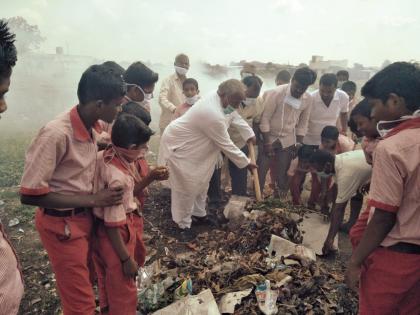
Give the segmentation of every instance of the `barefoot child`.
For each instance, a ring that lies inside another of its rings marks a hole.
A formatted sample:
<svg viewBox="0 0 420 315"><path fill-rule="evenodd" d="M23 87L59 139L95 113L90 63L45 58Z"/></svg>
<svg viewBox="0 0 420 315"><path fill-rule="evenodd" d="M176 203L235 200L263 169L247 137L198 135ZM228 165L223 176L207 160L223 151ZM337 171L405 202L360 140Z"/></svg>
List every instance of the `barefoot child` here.
<svg viewBox="0 0 420 315"><path fill-rule="evenodd" d="M366 83L362 90L362 95L367 98L372 108L372 118L378 121L378 131L383 138L377 146L373 155L373 170L369 198L370 213L368 222L362 238L353 253L346 274L346 283L354 289L360 279L359 294L359 311L361 315L372 314L390 315L395 314L420 314L420 232L420 206L419 197L420 177L420 69L418 65L404 62L396 62L380 71Z"/></svg>
<svg viewBox="0 0 420 315"><path fill-rule="evenodd" d="M122 190L118 187L104 189L93 194L93 184L96 167L97 144L92 136L92 129L99 119L111 123L120 109L121 100L125 94L125 85L120 75L103 65L93 65L83 73L78 86L79 103L70 110L54 119L41 129L29 147L26 156L25 167L20 187L21 203L38 206L35 216L35 223L43 245L47 252L54 272L64 315L74 315L95 314L95 296L90 279L90 245L92 230L92 207L119 205L122 201Z"/></svg>
<svg viewBox="0 0 420 315"><path fill-rule="evenodd" d="M94 258L95 268L98 275L98 282L101 312L109 314L135 314L137 305L137 292L135 278L139 267L144 263L145 251L143 243L139 235L138 222L142 214L142 203L134 192L136 184L142 184L143 188L155 180L163 180L168 178L168 173L165 167L156 168L146 175L142 175L137 163L139 159L143 159L148 148L147 143L153 133L150 128L135 116L127 114L121 114L114 123L112 131L112 144L104 151L98 153L98 170L95 181L96 189L123 186L123 201L120 205L108 207L94 207L94 214L98 221L94 246Z"/></svg>

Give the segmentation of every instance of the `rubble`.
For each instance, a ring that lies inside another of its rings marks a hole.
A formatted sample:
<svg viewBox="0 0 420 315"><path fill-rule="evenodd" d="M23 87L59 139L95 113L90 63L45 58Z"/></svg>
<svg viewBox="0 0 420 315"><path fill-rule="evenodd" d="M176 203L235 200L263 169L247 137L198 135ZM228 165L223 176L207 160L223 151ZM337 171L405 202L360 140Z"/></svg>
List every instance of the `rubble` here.
<svg viewBox="0 0 420 315"><path fill-rule="evenodd" d="M325 268L321 262L317 263L315 253L302 245L303 236L299 228L300 216L290 215L286 209L266 207L261 205L251 204L246 207L243 219L239 227L233 230L225 229L214 229L198 235L195 241L185 246L185 251L166 250L159 255L155 255L153 264L158 265L159 269L154 268L148 287L160 287L159 300L156 306L161 308L190 299L209 290L219 306L220 313L249 314L261 314L255 293L255 288L269 282L270 286L270 295L275 304L271 303L266 314L357 314L357 297L345 287L343 277ZM192 280L192 294L175 302L174 293L188 279ZM275 255L271 255L273 251L273 240L290 246L288 251L275 250ZM156 308L148 309L146 305L140 302L141 311L147 315L156 310ZM163 289L162 282L169 277L171 279ZM172 314L179 314L173 310ZM170 314L157 312L156 314Z"/></svg>

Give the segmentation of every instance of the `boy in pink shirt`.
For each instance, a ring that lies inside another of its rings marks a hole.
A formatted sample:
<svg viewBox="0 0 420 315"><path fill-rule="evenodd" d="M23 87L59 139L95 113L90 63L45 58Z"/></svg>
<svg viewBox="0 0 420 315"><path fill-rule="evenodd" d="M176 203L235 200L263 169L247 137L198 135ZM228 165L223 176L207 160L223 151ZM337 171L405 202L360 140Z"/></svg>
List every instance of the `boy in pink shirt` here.
<svg viewBox="0 0 420 315"><path fill-rule="evenodd" d="M138 161L143 158L148 149L147 144L153 132L142 121L133 115L121 114L114 123L112 133L112 144L104 151L98 153L97 168L95 183L96 189L101 189L105 187L123 187L123 195L122 204L109 207L100 207L94 208L94 214L99 221L96 232L96 239L94 243L94 261L98 279L101 312L111 314L135 314L137 303L137 292L135 280L139 266L144 263L144 254L138 252L136 248L144 248L141 239L134 237L138 232L136 228L136 218L141 217L142 202L138 199L138 194L134 194L136 185L142 184L144 188L153 181L167 179L168 173L166 167L158 167L145 176L141 177L141 171L138 167ZM141 244L137 244L140 239Z"/></svg>
<svg viewBox="0 0 420 315"><path fill-rule="evenodd" d="M420 204L419 199L420 175L420 69L418 65L404 62L396 62L380 71L366 83L362 90L362 95L366 97L372 108L372 118L378 121L378 130L383 139L378 143L373 156L373 170L369 198L371 209L368 222L362 238L353 253L346 274L346 281L350 288L356 288L359 281L359 311L361 315L370 314L390 315L395 314L420 314Z"/></svg>
<svg viewBox="0 0 420 315"><path fill-rule="evenodd" d="M183 83L183 94L185 95L186 99L185 103L181 104L177 106L172 118L172 120L173 120L180 117L186 113L199 99L199 90L198 83L195 79L191 78L187 78Z"/></svg>

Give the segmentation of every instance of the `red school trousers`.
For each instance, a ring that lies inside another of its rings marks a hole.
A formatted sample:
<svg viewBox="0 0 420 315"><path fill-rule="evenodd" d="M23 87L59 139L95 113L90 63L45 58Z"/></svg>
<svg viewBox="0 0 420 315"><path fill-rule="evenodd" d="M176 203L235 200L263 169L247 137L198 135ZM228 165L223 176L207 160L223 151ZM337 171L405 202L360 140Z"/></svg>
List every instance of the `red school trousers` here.
<svg viewBox="0 0 420 315"><path fill-rule="evenodd" d="M420 254L412 254L402 253L380 247L373 252L366 260L362 268L360 279L359 304L359 315L420 315Z"/></svg>
<svg viewBox="0 0 420 315"><path fill-rule="evenodd" d="M42 243L48 254L55 277L61 300L62 308L64 315L93 315L95 312L95 298L91 281L90 276L89 262L90 258L90 241L92 229L92 217L91 213L87 212L68 217L57 217L46 215L41 209L37 209L35 217L35 223L41 239Z"/></svg>
<svg viewBox="0 0 420 315"><path fill-rule="evenodd" d="M95 239L93 243L93 258L98 279L98 285L100 306L101 310L108 309L107 315L135 315L137 306L137 288L135 278L127 278L123 273L122 264L118 256L114 250L110 241L106 233L104 224L102 222L98 224ZM136 257L134 256L136 245L136 237L134 219L136 215L127 213L126 224L119 227L120 234L131 257Z"/></svg>
<svg viewBox="0 0 420 315"><path fill-rule="evenodd" d="M136 214L134 214L133 217L136 238L135 251L135 259L140 268L144 266L147 252L146 249L143 239L144 222L143 217Z"/></svg>

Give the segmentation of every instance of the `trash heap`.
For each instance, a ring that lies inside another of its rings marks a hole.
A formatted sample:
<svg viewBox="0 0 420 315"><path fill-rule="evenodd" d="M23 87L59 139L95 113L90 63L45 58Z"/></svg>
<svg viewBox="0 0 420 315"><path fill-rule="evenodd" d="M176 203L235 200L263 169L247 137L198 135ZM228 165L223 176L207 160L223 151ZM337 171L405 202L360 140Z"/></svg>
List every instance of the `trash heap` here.
<svg viewBox="0 0 420 315"><path fill-rule="evenodd" d="M242 218L229 223L227 228L220 230L216 229L199 235L194 242L187 244L185 252L180 253L165 246L164 254L159 255L140 272L138 289L141 311L145 314L167 315L188 314L302 314L357 314L357 299L354 293L350 292L344 284L343 273L329 270L322 263L316 262L316 256L311 250L301 245L302 235L298 227L298 221L292 219L285 209L255 210L256 205L250 204L244 212Z"/></svg>

